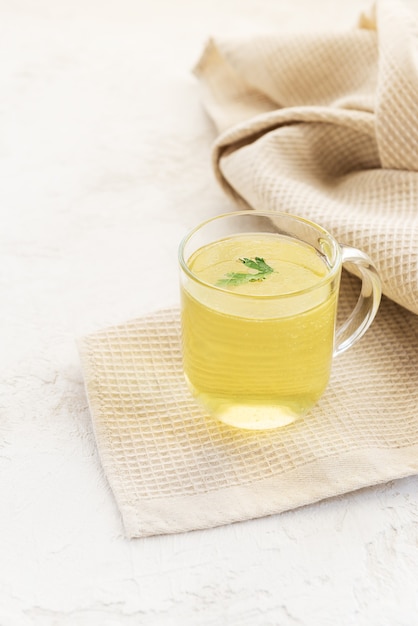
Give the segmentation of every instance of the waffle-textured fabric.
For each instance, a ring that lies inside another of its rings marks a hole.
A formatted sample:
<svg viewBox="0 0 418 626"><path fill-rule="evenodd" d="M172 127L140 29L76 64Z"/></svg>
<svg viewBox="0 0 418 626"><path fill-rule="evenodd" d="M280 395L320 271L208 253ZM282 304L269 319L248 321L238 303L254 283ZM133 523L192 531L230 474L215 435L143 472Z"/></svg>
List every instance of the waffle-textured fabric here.
<svg viewBox="0 0 418 626"><path fill-rule="evenodd" d="M219 179L227 191L255 209L285 211L311 219L325 227L340 241L361 248L373 259L383 280L385 295L418 314L418 43L416 22L399 0L379 0L369 15L362 15L357 28L344 32L291 36L265 35L248 39L210 41L195 71L200 80L207 110L221 133L215 145L214 162Z"/></svg>
<svg viewBox="0 0 418 626"><path fill-rule="evenodd" d="M415 26L398 1L382 0L371 14L361 18L358 27L346 32L285 36L275 35L243 40L210 41L196 69L203 88L203 100L221 133L215 145L214 162L221 183L230 194L255 209L284 210L310 218L328 228L340 241L362 248L374 259L382 276L385 294L378 316L365 337L352 349L335 359L330 384L320 402L306 418L287 428L262 433L234 430L206 416L190 396L182 374L179 311L167 310L92 334L80 341L80 352L96 439L103 466L123 517L126 534L130 537L187 531L277 513L366 486L418 473L418 291L417 286L418 214L418 75L414 53ZM339 317L345 318L354 305L358 288L356 277L344 277Z"/></svg>

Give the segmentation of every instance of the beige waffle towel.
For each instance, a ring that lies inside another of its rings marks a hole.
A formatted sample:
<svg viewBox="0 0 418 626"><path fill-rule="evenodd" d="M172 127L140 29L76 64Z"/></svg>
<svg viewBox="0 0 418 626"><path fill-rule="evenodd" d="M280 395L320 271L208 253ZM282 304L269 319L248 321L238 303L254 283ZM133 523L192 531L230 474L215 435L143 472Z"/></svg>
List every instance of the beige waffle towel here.
<svg viewBox="0 0 418 626"><path fill-rule="evenodd" d="M418 42L416 25L399 0L381 0L369 16L361 16L358 29L333 34L285 37L276 35L229 41L211 41L195 71L202 83L205 102L209 113L222 133L216 143L214 155L216 170L224 188L256 209L288 211L312 219L331 231L338 240L361 248L370 255L377 265L384 282L384 294L418 314Z"/></svg>
<svg viewBox="0 0 418 626"><path fill-rule="evenodd" d="M222 132L215 146L215 165L223 187L256 209L281 209L304 215L326 226L340 240L366 250L379 266L386 295L375 323L361 343L335 360L330 388L307 419L281 430L263 433L235 431L206 417L190 397L182 377L178 311L165 311L90 335L79 344L97 444L105 471L121 511L127 535L133 537L203 528L275 513L372 484L418 472L418 300L417 275L418 227L418 80L413 24L398 2L386 0L379 3L375 12L362 18L358 28L343 33L282 37L278 34L247 40L211 41L197 68L208 110ZM345 317L354 303L358 279L346 277L340 315Z"/></svg>

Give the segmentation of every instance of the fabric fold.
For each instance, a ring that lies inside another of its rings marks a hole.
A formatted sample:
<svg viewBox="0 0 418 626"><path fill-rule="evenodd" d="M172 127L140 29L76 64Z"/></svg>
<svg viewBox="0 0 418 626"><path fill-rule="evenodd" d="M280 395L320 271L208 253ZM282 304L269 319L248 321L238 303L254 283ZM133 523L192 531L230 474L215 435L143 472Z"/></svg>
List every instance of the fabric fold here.
<svg viewBox="0 0 418 626"><path fill-rule="evenodd" d="M375 262L382 277L385 295L418 314L418 124L417 46L412 16L398 1L380 0L370 14L361 18L357 27L344 32L255 37L248 40L212 40L194 71L201 82L203 100L220 134L215 143L213 154L215 171L224 189L241 202L257 210L278 210L299 214L320 223L342 242L363 249Z"/></svg>

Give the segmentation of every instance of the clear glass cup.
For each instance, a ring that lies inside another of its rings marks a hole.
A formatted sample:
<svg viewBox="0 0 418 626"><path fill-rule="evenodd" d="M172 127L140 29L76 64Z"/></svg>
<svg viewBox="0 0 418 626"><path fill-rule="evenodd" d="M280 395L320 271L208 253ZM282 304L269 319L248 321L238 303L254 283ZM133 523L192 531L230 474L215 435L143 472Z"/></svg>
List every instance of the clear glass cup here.
<svg viewBox="0 0 418 626"><path fill-rule="evenodd" d="M314 406L327 387L333 358L354 345L365 333L377 313L381 296L381 282L371 259L360 250L340 244L322 227L302 218L285 213L241 211L218 216L199 225L182 240L179 249L181 283L183 362L185 376L192 393L212 416L233 427L256 430L263 430L285 426L297 420ZM336 317L342 265L361 278L361 291L355 308L342 326L336 329Z"/></svg>

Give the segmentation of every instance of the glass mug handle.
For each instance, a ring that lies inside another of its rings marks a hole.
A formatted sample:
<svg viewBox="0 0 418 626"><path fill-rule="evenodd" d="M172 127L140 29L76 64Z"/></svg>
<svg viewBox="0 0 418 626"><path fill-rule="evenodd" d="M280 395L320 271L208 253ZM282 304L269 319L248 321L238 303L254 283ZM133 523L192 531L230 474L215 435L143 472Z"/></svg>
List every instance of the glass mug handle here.
<svg viewBox="0 0 418 626"><path fill-rule="evenodd" d="M342 264L346 267L348 271L356 275L362 280L361 291L356 305L350 316L336 332L336 343L334 351L334 356L339 355L352 346L362 337L373 321L376 315L379 305L382 291L380 279L376 269L368 255L358 249L341 244L340 245L342 256Z"/></svg>

